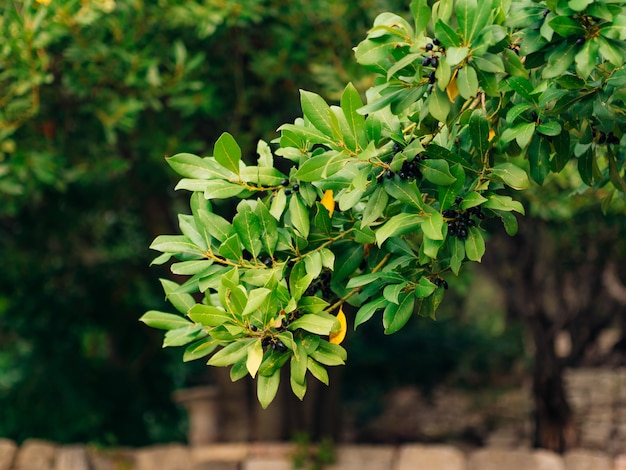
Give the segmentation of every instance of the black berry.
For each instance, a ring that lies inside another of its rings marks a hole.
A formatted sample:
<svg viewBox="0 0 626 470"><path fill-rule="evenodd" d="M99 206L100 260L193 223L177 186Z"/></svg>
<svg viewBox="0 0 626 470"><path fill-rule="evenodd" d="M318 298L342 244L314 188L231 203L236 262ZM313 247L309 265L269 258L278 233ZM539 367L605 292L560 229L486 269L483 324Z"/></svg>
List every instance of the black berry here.
<svg viewBox="0 0 626 470"><path fill-rule="evenodd" d="M281 181L281 185L285 187L289 185L289 181L288 179L284 179Z"/></svg>
<svg viewBox="0 0 626 470"><path fill-rule="evenodd" d="M432 57L430 62L433 67L436 68L438 65L438 61L437 57Z"/></svg>
<svg viewBox="0 0 626 470"><path fill-rule="evenodd" d="M385 173L385 177L388 179L392 179L394 175L394 174L391 170L387 170Z"/></svg>
<svg viewBox="0 0 626 470"><path fill-rule="evenodd" d="M455 199L454 204L456 205L460 204L463 200L463 198L459 196L458 195Z"/></svg>
<svg viewBox="0 0 626 470"><path fill-rule="evenodd" d="M255 325L250 325L250 330L254 332L258 331L258 327Z"/></svg>
<svg viewBox="0 0 626 470"><path fill-rule="evenodd" d="M434 38L432 42L435 46L439 46L441 44L440 41L436 38Z"/></svg>
<svg viewBox="0 0 626 470"><path fill-rule="evenodd" d="M446 280L444 279L441 280L441 285L447 290L449 286Z"/></svg>
<svg viewBox="0 0 626 470"><path fill-rule="evenodd" d="M432 43L429 43L425 45L425 49L426 51L430 51L433 50L434 46Z"/></svg>
<svg viewBox="0 0 626 470"><path fill-rule="evenodd" d="M284 192L286 196L291 195L292 191L288 189L287 188Z"/></svg>
<svg viewBox="0 0 626 470"><path fill-rule="evenodd" d="M464 239L467 238L468 234L468 232L466 228L464 227L459 227L457 231L457 235L460 239Z"/></svg>
<svg viewBox="0 0 626 470"><path fill-rule="evenodd" d="M585 39L584 37L580 37L576 39L575 44L576 46L580 46L584 44L586 40Z"/></svg>
<svg viewBox="0 0 626 470"><path fill-rule="evenodd" d="M433 70L429 75L428 79L430 84L434 84L436 80L435 73Z"/></svg>
<svg viewBox="0 0 626 470"><path fill-rule="evenodd" d="M292 190L295 192L298 192L300 188L299 185L300 184L295 184L292 186Z"/></svg>
<svg viewBox="0 0 626 470"><path fill-rule="evenodd" d="M457 231L456 225L452 222L451 222L447 224L449 225L448 226L447 230L448 236L452 236L456 235Z"/></svg>
<svg viewBox="0 0 626 470"><path fill-rule="evenodd" d="M422 65L425 66L425 67L430 65L431 63L431 58L429 57L427 57L423 59Z"/></svg>

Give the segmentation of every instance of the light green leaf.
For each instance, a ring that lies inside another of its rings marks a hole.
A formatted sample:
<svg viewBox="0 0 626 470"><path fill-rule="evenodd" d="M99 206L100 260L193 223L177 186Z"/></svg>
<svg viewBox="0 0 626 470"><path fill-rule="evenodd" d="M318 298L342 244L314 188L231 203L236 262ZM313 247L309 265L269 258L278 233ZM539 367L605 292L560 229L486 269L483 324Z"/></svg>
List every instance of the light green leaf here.
<svg viewBox="0 0 626 470"><path fill-rule="evenodd" d="M427 0L412 0L410 4L410 9L413 16L414 21L415 25L415 30L416 34L423 32L428 25L431 17L431 11Z"/></svg>
<svg viewBox="0 0 626 470"><path fill-rule="evenodd" d="M207 326L214 327L233 320L233 317L228 313L223 310L216 307L203 304L196 304L192 307L191 307L188 313L189 318L195 322Z"/></svg>
<svg viewBox="0 0 626 470"><path fill-rule="evenodd" d="M186 253L198 255L202 255L202 252L199 247L192 242L187 237L180 235L160 235L154 240L150 246L150 249L168 253Z"/></svg>
<svg viewBox="0 0 626 470"><path fill-rule="evenodd" d="M436 119L441 122L445 122L451 108L451 104L448 96L446 92L441 90L439 87L434 87L427 101L430 114Z"/></svg>
<svg viewBox="0 0 626 470"><path fill-rule="evenodd" d="M214 150L214 157L217 162L225 168L238 175L239 173L239 163L241 159L241 149L233 137L233 136L226 132L224 132L215 143Z"/></svg>
<svg viewBox="0 0 626 470"><path fill-rule="evenodd" d="M330 113L330 107L321 96L311 92L303 90L300 90L301 102L302 110L304 115L312 125L327 136L332 136L333 134Z"/></svg>
<svg viewBox="0 0 626 470"><path fill-rule="evenodd" d="M491 176L494 176L510 187L517 190L527 189L530 185L527 173L523 170L512 163L508 162L504 162L496 165L489 170Z"/></svg>
<svg viewBox="0 0 626 470"><path fill-rule="evenodd" d="M214 179L216 180L207 181L204 190L204 195L205 199L226 199L240 194L244 189L244 187L227 181Z"/></svg>
<svg viewBox="0 0 626 470"><path fill-rule="evenodd" d="M424 219L420 225L422 230L426 236L432 240L443 240L444 238L442 232L444 221L442 215L438 212L434 212Z"/></svg>
<svg viewBox="0 0 626 470"><path fill-rule="evenodd" d="M208 180L216 178L229 178L233 173L225 171L214 159L205 158L201 158L195 155L187 153L180 153L170 157L166 158L166 162L182 177L193 179Z"/></svg>
<svg viewBox="0 0 626 470"><path fill-rule="evenodd" d="M404 203L419 209L423 209L424 205L422 198L422 195L418 189L415 181L411 182L394 178L390 180L385 179L383 186L387 194Z"/></svg>
<svg viewBox="0 0 626 470"><path fill-rule="evenodd" d="M350 158L349 156L338 152L331 151L321 155L313 157L303 163L294 176L296 178L302 181L308 182L312 182L327 178L334 175L344 167Z"/></svg>
<svg viewBox="0 0 626 470"><path fill-rule="evenodd" d="M421 162L421 170L425 179L436 185L446 186L455 182L456 178L451 174L448 162L442 159L429 159Z"/></svg>
<svg viewBox="0 0 626 470"><path fill-rule="evenodd" d="M259 375L257 383L257 398L263 409L267 408L276 396L280 382L280 368L277 368L272 375L267 376L263 375Z"/></svg>
<svg viewBox="0 0 626 470"><path fill-rule="evenodd" d="M521 214L525 213L522 205L519 201L515 201L509 196L500 195L494 194L489 194L487 200L483 205L483 207L493 209L504 211L515 211Z"/></svg>
<svg viewBox="0 0 626 470"><path fill-rule="evenodd" d="M261 338L260 338L254 342L252 347L248 348L248 351L246 363L246 368L253 379L256 375L263 359L263 353L264 355Z"/></svg>
<svg viewBox="0 0 626 470"><path fill-rule="evenodd" d="M329 384L329 378L328 373L325 368L320 365L320 364L311 357L307 357L307 368L316 379L323 383L327 385Z"/></svg>
<svg viewBox="0 0 626 470"><path fill-rule="evenodd" d="M369 225L380 217L383 213L387 206L388 200L388 196L383 187L378 186L371 195L364 209L361 224L361 228Z"/></svg>
<svg viewBox="0 0 626 470"><path fill-rule="evenodd" d="M180 312L184 314L196 303L190 294L176 291L180 288L180 285L175 282L165 279L159 279L160 282L166 295L166 299Z"/></svg>
<svg viewBox="0 0 626 470"><path fill-rule="evenodd" d="M465 253L468 259L474 261L480 262L485 252L485 243L482 235L479 229L475 227L469 227L467 240L465 238Z"/></svg>
<svg viewBox="0 0 626 470"><path fill-rule="evenodd" d="M250 206L246 201L242 201L237 208L237 213L233 219L233 225L238 235L241 242L246 250L251 253L255 259L260 252L262 247L261 237L262 233L261 223L258 218Z"/></svg>
<svg viewBox="0 0 626 470"><path fill-rule="evenodd" d="M300 328L306 331L320 335L329 335L336 321L337 321L335 317L329 314L321 314L306 314L294 321L289 326L289 330L294 331Z"/></svg>
<svg viewBox="0 0 626 470"><path fill-rule="evenodd" d="M415 288L414 294L418 298L424 298L430 296L435 290L438 287L433 283L426 277L422 276L419 280Z"/></svg>
<svg viewBox="0 0 626 470"><path fill-rule="evenodd" d="M390 284L385 286L383 290L383 297L389 302L397 304L399 303L398 299L403 290L409 284L406 281L399 284Z"/></svg>
<svg viewBox="0 0 626 470"><path fill-rule="evenodd" d="M352 133L360 149L364 149L367 147L368 143L365 133L365 118L356 111L364 105L359 94L355 87L350 83L348 83L343 92L341 97L340 106L344 113Z"/></svg>
<svg viewBox="0 0 626 470"><path fill-rule="evenodd" d="M219 247L217 251L222 256L227 259L231 259L237 261L241 259L243 253L241 247L241 241L238 234L234 233L224 241Z"/></svg>
<svg viewBox="0 0 626 470"><path fill-rule="evenodd" d="M206 336L203 325L196 324L182 328L167 331L164 338L163 347L171 347L182 346L190 343L202 336Z"/></svg>
<svg viewBox="0 0 626 470"><path fill-rule="evenodd" d="M413 314L413 309L415 302L415 296L411 293L405 293L400 299L398 304L390 303L385 309L383 316L384 333L388 335L396 332L402 328L406 324Z"/></svg>
<svg viewBox="0 0 626 470"><path fill-rule="evenodd" d="M294 194L289 201L289 208L288 213L293 227L300 233L303 238L307 238L310 230L310 223L308 210L297 194Z"/></svg>
<svg viewBox="0 0 626 470"><path fill-rule="evenodd" d="M354 322L354 329L356 330L357 327L371 318L376 311L385 307L388 303L387 299L382 296L360 307L356 314Z"/></svg>
<svg viewBox="0 0 626 470"><path fill-rule="evenodd" d="M452 237L450 240L450 267L452 271L455 275L458 275L460 268L465 257L465 243L457 237Z"/></svg>
<svg viewBox="0 0 626 470"><path fill-rule="evenodd" d="M205 357L210 354L216 349L220 342L209 338L206 338L199 341L193 343L188 346L185 350L183 356L183 362L187 362L201 358Z"/></svg>
<svg viewBox="0 0 626 470"><path fill-rule="evenodd" d="M474 68L470 66L465 66L458 71L456 81L458 90L460 95L466 100L476 96L478 91L479 84L476 72Z"/></svg>
<svg viewBox="0 0 626 470"><path fill-rule="evenodd" d="M258 340L255 338L243 338L235 341L227 345L212 356L206 364L219 367L231 365L247 357L248 351L254 344Z"/></svg>
<svg viewBox="0 0 626 470"><path fill-rule="evenodd" d="M424 219L423 217L416 214L402 213L392 217L381 227L376 232L376 241L379 247L382 245L384 241L391 237L400 235L415 230L421 223Z"/></svg>
<svg viewBox="0 0 626 470"><path fill-rule="evenodd" d="M490 147L489 136L489 122L484 111L481 109L477 109L472 112L469 122L470 136L476 150L481 158L487 153Z"/></svg>
<svg viewBox="0 0 626 470"><path fill-rule="evenodd" d="M173 330L185 327L192 326L193 324L182 316L158 311L151 310L146 313L138 320L153 328L168 330Z"/></svg>

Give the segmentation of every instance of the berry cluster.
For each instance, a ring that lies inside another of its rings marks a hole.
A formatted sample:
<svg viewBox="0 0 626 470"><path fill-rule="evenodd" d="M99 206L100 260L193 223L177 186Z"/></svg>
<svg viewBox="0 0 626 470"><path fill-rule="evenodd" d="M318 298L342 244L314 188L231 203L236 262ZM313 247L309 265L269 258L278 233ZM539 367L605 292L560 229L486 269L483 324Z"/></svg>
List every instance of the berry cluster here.
<svg viewBox="0 0 626 470"><path fill-rule="evenodd" d="M422 66L427 67L433 67L433 70L429 73L428 78L430 84L434 84L436 80L435 75L435 71L439 64L439 59L434 53L429 56L425 57L422 62ZM425 45L425 51L429 52L433 51L437 47L439 51L440 41L435 37L432 42Z"/></svg>
<svg viewBox="0 0 626 470"><path fill-rule="evenodd" d="M620 138L614 135L615 134L611 131L607 134L603 132L594 129L594 137L597 141L598 144L605 144L605 143L613 145L618 145L620 142Z"/></svg>
<svg viewBox="0 0 626 470"><path fill-rule="evenodd" d="M305 295L312 296L316 295L319 292L322 298L326 300L332 298L334 294L331 289L331 273L329 269L324 269L320 274L318 278L313 281L305 291Z"/></svg>
<svg viewBox="0 0 626 470"><path fill-rule="evenodd" d="M285 189L285 195L289 196L293 192L298 192L300 188L299 184L296 183L291 186L291 189ZM286 188L290 185L290 181L288 179L284 179L281 181L281 185Z"/></svg>
<svg viewBox="0 0 626 470"><path fill-rule="evenodd" d="M445 279L437 277L437 278L434 279L433 282L437 287L442 287L447 290L449 286L447 281Z"/></svg>
<svg viewBox="0 0 626 470"><path fill-rule="evenodd" d="M262 343L261 343L263 347L267 347L269 346L272 350L276 350L279 352L283 352L287 350L287 347L277 338L272 336L268 336L268 337L263 338Z"/></svg>
<svg viewBox="0 0 626 470"><path fill-rule="evenodd" d="M460 210L448 209L443 211L442 215L447 220L447 230L448 236L456 236L460 239L467 239L469 232L469 227L475 226L477 225L476 221L472 218L472 215L481 220L485 217L481 210L480 206L468 208L466 211Z"/></svg>

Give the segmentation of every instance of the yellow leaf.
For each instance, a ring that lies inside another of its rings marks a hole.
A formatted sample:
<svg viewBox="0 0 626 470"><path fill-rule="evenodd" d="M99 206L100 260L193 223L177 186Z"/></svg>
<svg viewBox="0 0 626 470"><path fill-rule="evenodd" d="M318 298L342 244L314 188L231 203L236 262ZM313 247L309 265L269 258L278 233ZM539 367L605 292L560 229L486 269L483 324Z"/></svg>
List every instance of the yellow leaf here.
<svg viewBox="0 0 626 470"><path fill-rule="evenodd" d="M339 311L337 315L337 319L340 323L340 327L338 331L330 334L329 338L329 342L333 344L340 344L344 339L346 335L347 327L347 322L346 317L341 307L340 307Z"/></svg>
<svg viewBox="0 0 626 470"><path fill-rule="evenodd" d="M328 210L330 218L331 217L332 217L334 211L335 205L335 203L332 190L326 190L321 200L321 204Z"/></svg>
<svg viewBox="0 0 626 470"><path fill-rule="evenodd" d="M457 71L455 71L446 89L447 94L451 102L454 102L455 98L457 97L459 93L458 90L456 76L457 78Z"/></svg>
<svg viewBox="0 0 626 470"><path fill-rule="evenodd" d="M489 132L488 141L491 142L491 141L494 137L495 135L495 131L492 129L490 129Z"/></svg>

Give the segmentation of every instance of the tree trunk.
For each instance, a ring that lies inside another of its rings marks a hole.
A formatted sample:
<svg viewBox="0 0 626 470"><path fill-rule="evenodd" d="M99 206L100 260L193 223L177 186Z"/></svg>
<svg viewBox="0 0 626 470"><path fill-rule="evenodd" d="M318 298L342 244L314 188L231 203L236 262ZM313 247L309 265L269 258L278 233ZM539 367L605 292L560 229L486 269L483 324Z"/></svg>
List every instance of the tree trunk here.
<svg viewBox="0 0 626 470"><path fill-rule="evenodd" d="M562 363L556 355L554 347L554 334L549 321L545 316L538 314L525 319L531 333L535 347L535 360L533 366L533 396L535 409L534 414L535 429L534 446L548 449L560 453L576 445L577 433L571 409L568 403L563 380Z"/></svg>

